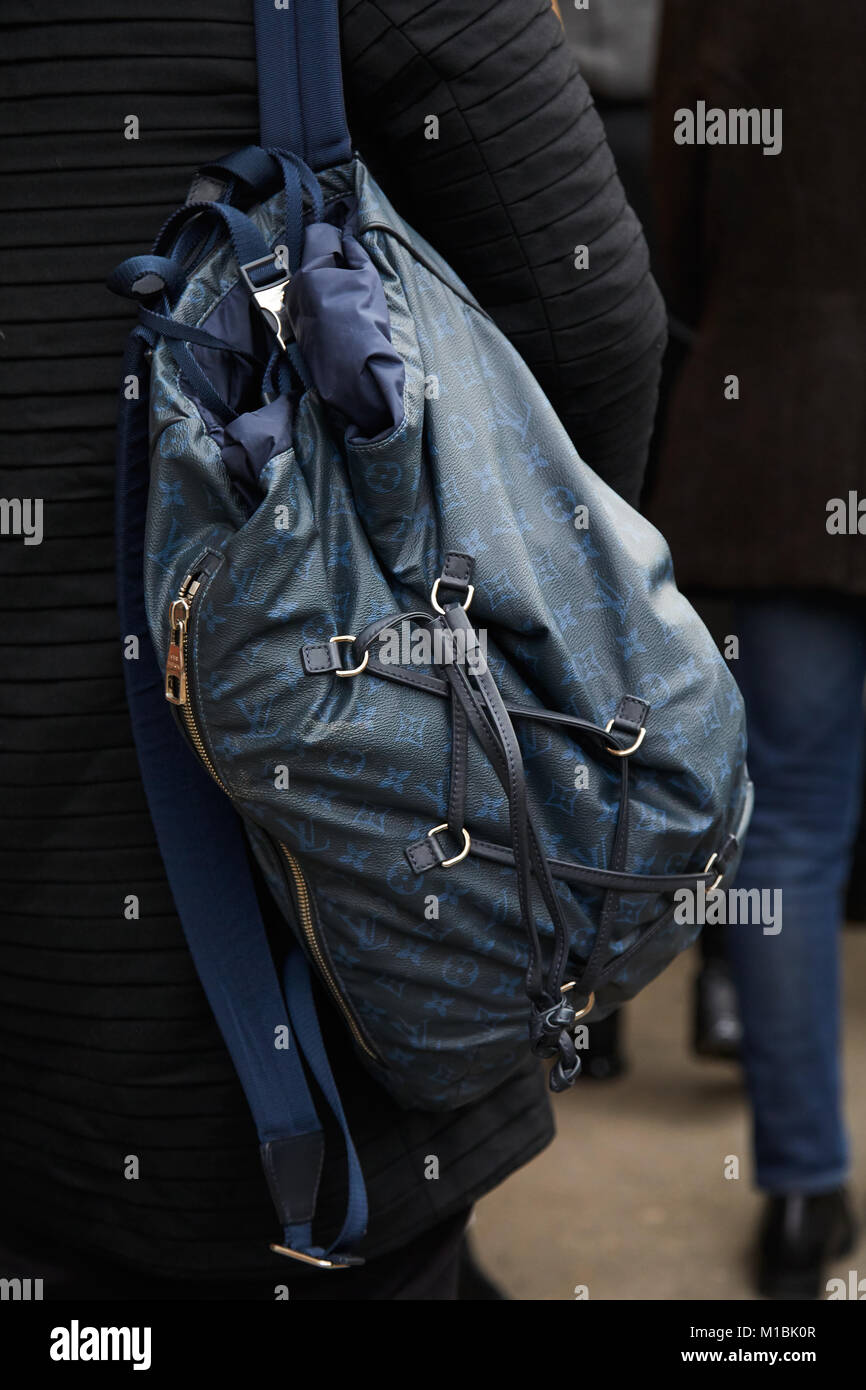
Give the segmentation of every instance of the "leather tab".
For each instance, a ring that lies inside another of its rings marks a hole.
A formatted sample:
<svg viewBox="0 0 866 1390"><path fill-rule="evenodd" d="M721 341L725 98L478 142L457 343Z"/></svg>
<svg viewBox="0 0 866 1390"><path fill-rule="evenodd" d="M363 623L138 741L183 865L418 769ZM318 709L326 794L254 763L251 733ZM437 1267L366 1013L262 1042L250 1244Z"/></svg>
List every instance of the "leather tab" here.
<svg viewBox="0 0 866 1390"><path fill-rule="evenodd" d="M341 662L339 648L336 643L326 642L305 644L301 649L302 663L306 674L313 675L332 672L341 668Z"/></svg>
<svg viewBox="0 0 866 1390"><path fill-rule="evenodd" d="M446 555L440 579L440 590L445 589L454 590L464 596L468 592L474 569L474 557L465 553L453 552Z"/></svg>
<svg viewBox="0 0 866 1390"><path fill-rule="evenodd" d="M260 1146L260 1156L271 1196L283 1227L311 1223L314 1215L324 1156L324 1136L320 1130L268 1142Z"/></svg>
<svg viewBox="0 0 866 1390"><path fill-rule="evenodd" d="M650 708L648 702L626 694L620 701L612 722L612 729L620 729L634 735L640 732L646 721Z"/></svg>
<svg viewBox="0 0 866 1390"><path fill-rule="evenodd" d="M465 553L453 552L446 556L441 579L451 581L454 585L467 587L471 581L474 568L474 557Z"/></svg>
<svg viewBox="0 0 866 1390"><path fill-rule="evenodd" d="M425 838L407 847L405 851L406 857L414 873L421 874L441 864L447 856L440 847L437 836L425 836Z"/></svg>
<svg viewBox="0 0 866 1390"><path fill-rule="evenodd" d="M227 191L228 183L208 174L200 172L194 176L187 194L186 203L205 202L219 202Z"/></svg>

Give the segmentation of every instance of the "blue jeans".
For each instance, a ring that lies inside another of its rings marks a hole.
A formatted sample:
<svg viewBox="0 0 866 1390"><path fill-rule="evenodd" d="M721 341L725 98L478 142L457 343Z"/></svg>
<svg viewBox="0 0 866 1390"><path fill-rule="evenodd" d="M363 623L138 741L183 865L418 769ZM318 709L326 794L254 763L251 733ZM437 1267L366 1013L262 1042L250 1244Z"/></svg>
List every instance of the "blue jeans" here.
<svg viewBox="0 0 866 1390"><path fill-rule="evenodd" d="M841 1095L839 953L844 893L861 800L866 664L866 612L845 600L787 595L752 598L738 605L734 630L740 637L740 659L732 667L744 695L748 722L750 770L756 789L754 814L736 887L782 889L782 929L778 935L764 934L761 925L731 925L728 930L728 944L744 1027L743 1061L754 1118L755 1165L758 1186L771 1193L825 1191L845 1180L848 1156Z"/></svg>

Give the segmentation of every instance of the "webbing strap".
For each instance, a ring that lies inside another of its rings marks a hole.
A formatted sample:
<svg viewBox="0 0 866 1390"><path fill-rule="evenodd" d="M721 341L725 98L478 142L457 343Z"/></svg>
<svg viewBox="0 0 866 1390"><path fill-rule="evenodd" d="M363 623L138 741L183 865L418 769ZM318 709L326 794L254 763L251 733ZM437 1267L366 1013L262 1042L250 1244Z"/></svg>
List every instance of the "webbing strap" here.
<svg viewBox="0 0 866 1390"><path fill-rule="evenodd" d="M325 1142L303 1067L302 1051L325 1094L345 1133L345 1121L326 1061L316 1018L309 969L297 945L288 952L293 1007L291 1020L267 938L241 823L231 804L191 752L175 726L165 701L163 680L149 633L144 600L145 523L148 482L146 350L155 335L140 327L133 331L124 361L123 380L135 375L140 382L139 401L129 402L123 393L118 429L117 530L118 605L123 639L137 638L137 657L123 662L127 697L145 792L173 896L196 968L244 1089L258 1132L263 1165L281 1222L286 1248L316 1257L325 1253L313 1244L312 1225ZM350 1185L348 1214L340 1239L351 1245L362 1236L366 1221L366 1201L358 1162L348 1136Z"/></svg>
<svg viewBox="0 0 866 1390"><path fill-rule="evenodd" d="M261 142L262 146L299 154L314 171L347 161L352 152L343 99L339 38L339 14L337 0L254 0Z"/></svg>
<svg viewBox="0 0 866 1390"><path fill-rule="evenodd" d="M341 1130L346 1148L349 1192L346 1215L342 1228L333 1245L342 1251L350 1247L366 1229L368 1212L366 1189L360 1164L322 1038L309 982L309 969L300 951L294 950L288 957L285 970L285 988L290 1014L298 1035L306 1061Z"/></svg>
<svg viewBox="0 0 866 1390"><path fill-rule="evenodd" d="M161 256L169 253L184 225L194 219L198 222L215 220L224 226L229 235L238 265L263 261L269 256L271 249L253 221L245 214L225 203L203 201L186 203L175 211L164 223L157 236L154 246L154 253ZM263 268L261 273L263 284L268 278L267 273ZM255 281L257 272L251 278Z"/></svg>

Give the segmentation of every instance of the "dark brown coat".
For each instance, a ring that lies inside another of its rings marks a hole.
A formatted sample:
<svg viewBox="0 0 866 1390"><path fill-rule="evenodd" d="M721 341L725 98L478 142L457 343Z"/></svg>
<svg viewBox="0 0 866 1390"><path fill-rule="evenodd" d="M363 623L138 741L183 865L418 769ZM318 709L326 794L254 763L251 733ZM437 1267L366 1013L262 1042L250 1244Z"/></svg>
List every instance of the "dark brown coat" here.
<svg viewBox="0 0 866 1390"><path fill-rule="evenodd" d="M674 389L664 433L659 472L648 501L649 514L671 543L679 584L722 589L792 586L866 594L866 535L828 535L827 502L855 490L866 500L866 418L864 412L866 137L866 9L861 0L834 0L826 7L802 0L668 0L661 42L654 145L660 265L672 315L697 329L694 342ZM749 145L677 145L674 140L674 112L704 99L710 108L782 108L782 150L775 157ZM725 377L739 377L739 400L725 400Z"/></svg>

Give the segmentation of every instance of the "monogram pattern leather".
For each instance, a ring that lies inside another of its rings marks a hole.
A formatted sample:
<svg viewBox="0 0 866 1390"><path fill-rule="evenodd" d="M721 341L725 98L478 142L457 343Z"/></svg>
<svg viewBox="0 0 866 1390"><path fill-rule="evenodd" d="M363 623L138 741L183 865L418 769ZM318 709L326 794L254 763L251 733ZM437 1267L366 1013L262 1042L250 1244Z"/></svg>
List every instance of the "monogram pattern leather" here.
<svg viewBox="0 0 866 1390"><path fill-rule="evenodd" d="M197 598L190 633L191 685L208 752L247 824L252 843L289 924L306 943L280 842L295 856L309 887L320 946L366 1046L363 1057L400 1102L426 1108L454 1108L490 1090L523 1057L527 1045L526 942L512 868L470 856L453 867L413 873L404 850L447 818L451 725L448 701L368 674L305 673L300 648L412 608L429 610L431 589L450 551L474 556L472 621L487 633L489 667L506 701L547 707L605 724L627 693L649 702L646 738L632 758L629 869L646 873L700 871L742 819L748 790L743 708L739 692L710 636L676 587L664 539L582 463L532 374L447 265L396 214L359 161L321 177L327 196L355 200L358 236L384 282L393 342L405 364L404 419L386 439L346 442L313 390L306 393L295 418L292 446L268 461L261 505L248 517L222 462L218 428L193 401L164 342L154 350L151 396L152 472L145 565L148 612L157 652L167 658L169 603L205 551L220 558ZM526 723L519 731L533 809L549 856L607 868L619 797L619 769L560 731ZM691 941L697 929L670 923L622 966L598 996L598 1014L635 994ZM487 759L469 739L467 829L481 839L509 844L506 797ZM201 326L239 280L230 247L211 253L189 284L174 316ZM586 960L597 931L602 893L556 881L569 921L573 960ZM671 903L657 893L623 893L618 900L611 950L623 953ZM269 242L280 240L282 195L276 195L253 214ZM538 930L546 942L551 929L539 902Z"/></svg>

